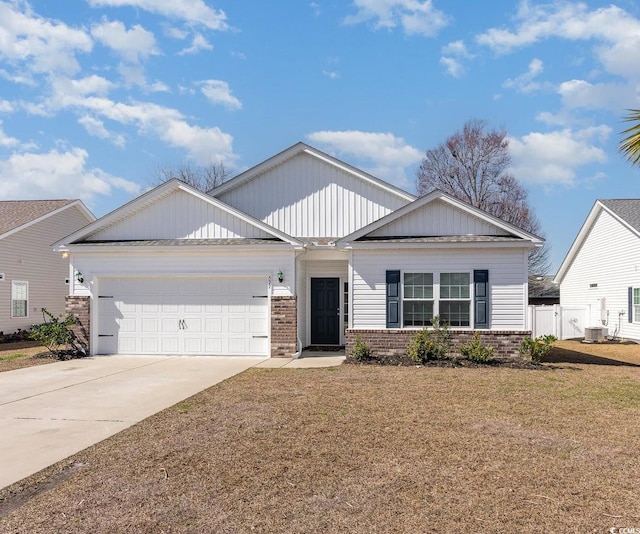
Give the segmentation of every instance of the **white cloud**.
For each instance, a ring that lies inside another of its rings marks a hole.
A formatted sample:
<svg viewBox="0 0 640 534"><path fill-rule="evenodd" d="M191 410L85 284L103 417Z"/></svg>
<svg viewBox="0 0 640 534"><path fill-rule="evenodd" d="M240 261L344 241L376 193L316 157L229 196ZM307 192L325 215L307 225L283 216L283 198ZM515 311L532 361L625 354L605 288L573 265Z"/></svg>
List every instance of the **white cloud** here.
<svg viewBox="0 0 640 534"><path fill-rule="evenodd" d="M110 195L115 188L135 195L141 190L138 184L109 174L99 169L87 169L88 153L83 149L74 147L64 153L54 149L46 153L30 153L14 154L7 159L0 161L0 198L10 199L15 198L31 199L38 198L59 198L62 190L67 197L80 198L89 203L98 195ZM20 180L16 180L15 176L20 176Z"/></svg>
<svg viewBox="0 0 640 534"><path fill-rule="evenodd" d="M406 168L417 164L422 158L422 152L416 148L408 144L401 138L397 137L390 133L384 133L353 131L319 131L308 134L307 138L312 142L323 146L329 152L340 155L351 156L369 163L365 168L370 173L391 182L400 187L407 188L412 187L406 175Z"/></svg>
<svg viewBox="0 0 640 534"><path fill-rule="evenodd" d="M11 148L17 147L20 144L18 139L7 135L4 131L2 127L2 121L0 121L0 147Z"/></svg>
<svg viewBox="0 0 640 534"><path fill-rule="evenodd" d="M456 78L461 77L465 70L463 65L459 61L454 58L450 57L440 57L440 63L446 70L448 74Z"/></svg>
<svg viewBox="0 0 640 534"><path fill-rule="evenodd" d="M445 13L435 8L431 0L354 0L353 4L358 12L343 19L345 24L355 24L372 21L375 29L390 29L401 27L406 34L419 34L427 36L434 36L441 29L447 25L449 20Z"/></svg>
<svg viewBox="0 0 640 534"><path fill-rule="evenodd" d="M171 92L169 86L163 82L159 81L154 82L143 85L143 90L150 93L167 92Z"/></svg>
<svg viewBox="0 0 640 534"><path fill-rule="evenodd" d="M78 123L82 125L89 134L95 137L108 140L117 146L124 147L126 143L124 136L117 134L113 134L106 129L103 122L95 118L88 115L84 115L78 119Z"/></svg>
<svg viewBox="0 0 640 534"><path fill-rule="evenodd" d="M562 98L564 105L569 108L581 108L596 109L601 108L608 109L616 113L620 113L621 108L632 107L637 107L640 103L640 86L634 84L614 83L601 83L593 84L583 80L574 80L576 79L560 83L558 92Z"/></svg>
<svg viewBox="0 0 640 534"><path fill-rule="evenodd" d="M242 104L239 99L233 96L228 83L220 80L203 80L197 84L201 86L201 91L209 101L215 104L220 104L232 110L238 110L242 108Z"/></svg>
<svg viewBox="0 0 640 534"><path fill-rule="evenodd" d="M16 110L15 109L14 104L8 100L0 99L0 113L11 113Z"/></svg>
<svg viewBox="0 0 640 534"><path fill-rule="evenodd" d="M323 68L322 73L323 75L331 79L336 79L340 78L340 73L336 71L332 71L324 69Z"/></svg>
<svg viewBox="0 0 640 534"><path fill-rule="evenodd" d="M168 17L185 21L192 25L201 25L213 30L225 30L229 29L226 14L221 10L217 10L210 7L202 0L88 0L89 5L96 7L118 7L129 6L141 9Z"/></svg>
<svg viewBox="0 0 640 534"><path fill-rule="evenodd" d="M138 63L151 55L157 55L159 52L156 45L156 41L153 33L145 29L139 25L134 25L131 29L127 30L124 24L119 21L112 21L104 20L99 24L94 24L91 28L91 35L106 46L110 48L127 61L133 63Z"/></svg>
<svg viewBox="0 0 640 534"><path fill-rule="evenodd" d="M503 87L508 88L513 88L522 93L530 93L540 89L542 84L533 80L544 71L544 63L539 58L534 58L529 64L527 72L522 74L514 79L508 79L503 83Z"/></svg>
<svg viewBox="0 0 640 534"><path fill-rule="evenodd" d="M200 33L196 33L192 39L192 43L190 47L185 48L178 53L178 55L195 54L203 50L211 50L215 47Z"/></svg>
<svg viewBox="0 0 640 534"><path fill-rule="evenodd" d="M440 59L440 63L446 70L449 75L457 78L461 77L465 70L462 59L471 59L474 57L468 50L465 44L462 40L458 40L449 43L441 48L442 57Z"/></svg>
<svg viewBox="0 0 640 534"><path fill-rule="evenodd" d="M515 31L493 28L482 34L477 36L477 41L499 53L508 53L515 49L534 44L543 40L554 38L578 41L594 41L600 44L593 49L607 72L634 79L640 79L640 20L615 5L590 10L584 2L558 2L532 6L528 1L524 0L520 4Z"/></svg>
<svg viewBox="0 0 640 534"><path fill-rule="evenodd" d="M533 132L522 137L509 139L509 150L514 163L511 172L520 180L541 184L557 184L567 186L573 186L577 180L577 171L582 166L595 163L604 163L607 158L604 150L595 144L599 142L604 142L611 133L611 129L607 126L602 125L580 130L564 129L546 133Z"/></svg>
<svg viewBox="0 0 640 534"><path fill-rule="evenodd" d="M320 5L316 2L311 2L309 5L313 12L314 16L319 16L321 12Z"/></svg>
<svg viewBox="0 0 640 534"><path fill-rule="evenodd" d="M68 74L73 74L79 70L79 65L76 59L76 53L87 53L91 51L93 43L89 35L81 29L73 28L59 21L50 21L33 14L29 5L22 1L15 1L10 3L0 2L0 59L17 67L19 77L28 82L29 78L23 71L38 73L62 72ZM7 79L13 73L8 73Z"/></svg>

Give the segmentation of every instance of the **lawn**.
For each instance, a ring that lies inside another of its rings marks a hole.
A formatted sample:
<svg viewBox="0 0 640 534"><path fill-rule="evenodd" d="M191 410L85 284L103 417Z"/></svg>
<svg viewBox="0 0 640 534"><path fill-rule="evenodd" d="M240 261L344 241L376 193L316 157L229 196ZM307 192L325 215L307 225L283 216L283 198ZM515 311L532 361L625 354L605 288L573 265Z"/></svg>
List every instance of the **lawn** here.
<svg viewBox="0 0 640 534"><path fill-rule="evenodd" d="M637 499L640 462L640 345L600 346L561 342L540 371L496 368L428 368L345 365L328 369L254 369L219 384L0 493L0 532L359 532L608 532L611 527L640 528L640 504ZM49 491L37 493L48 483Z"/></svg>

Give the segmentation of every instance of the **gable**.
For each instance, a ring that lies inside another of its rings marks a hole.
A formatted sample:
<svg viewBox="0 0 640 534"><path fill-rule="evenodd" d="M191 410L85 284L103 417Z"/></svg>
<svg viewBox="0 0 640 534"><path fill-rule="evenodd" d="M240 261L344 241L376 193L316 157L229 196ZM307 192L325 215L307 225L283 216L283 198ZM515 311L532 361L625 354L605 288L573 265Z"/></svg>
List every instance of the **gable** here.
<svg viewBox="0 0 640 534"><path fill-rule="evenodd" d="M591 246L595 241L601 249L611 242L615 242L617 249L621 250L628 247L634 250L639 246L637 241L640 237L640 230L635 226L640 220L636 210L640 210L640 202L635 199L627 200L597 200L594 204L565 257L554 279L554 283L561 284L568 273L573 266L576 259L582 252L585 246ZM614 233L625 237L620 241L612 240ZM603 237L598 234L603 226L607 229Z"/></svg>
<svg viewBox="0 0 640 534"><path fill-rule="evenodd" d="M253 238L272 238L273 236L230 213L182 189L176 189L144 206L127 217L95 232L86 237L85 241L116 241L139 240L178 239Z"/></svg>
<svg viewBox="0 0 640 534"><path fill-rule="evenodd" d="M491 236L510 236L511 234L491 223L450 204L438 199L410 212L367 234L367 238L384 237L419 237L472 235Z"/></svg>
<svg viewBox="0 0 640 534"><path fill-rule="evenodd" d="M96 219L92 213L88 210L80 200L35 200L33 201L0 201L0 239L5 238L15 233L46 220L60 213L65 213L70 210L79 214L80 218L80 222L75 229ZM70 218L74 215L68 215Z"/></svg>
<svg viewBox="0 0 640 534"><path fill-rule="evenodd" d="M411 201L412 196L304 145L296 147L297 151L255 171L255 175L239 176L211 193L222 201L294 237L342 237L388 214ZM232 183L240 178L236 186Z"/></svg>

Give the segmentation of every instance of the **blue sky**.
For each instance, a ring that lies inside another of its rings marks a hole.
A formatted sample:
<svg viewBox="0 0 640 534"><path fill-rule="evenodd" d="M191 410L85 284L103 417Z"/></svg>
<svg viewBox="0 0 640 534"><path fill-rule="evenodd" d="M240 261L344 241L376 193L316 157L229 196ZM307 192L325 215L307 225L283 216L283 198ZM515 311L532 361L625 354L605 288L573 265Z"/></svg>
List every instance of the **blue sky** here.
<svg viewBox="0 0 640 534"><path fill-rule="evenodd" d="M81 198L100 217L148 188L158 166L223 162L235 175L301 140L414 193L415 172L425 150L436 146L474 117L509 132L514 175L525 185L552 250L553 270L558 267L596 198L640 198L640 169L631 167L616 150L627 108L640 108L640 5L634 1L601 2L424 0L285 0L266 2L219 0L0 0L0 199Z"/></svg>

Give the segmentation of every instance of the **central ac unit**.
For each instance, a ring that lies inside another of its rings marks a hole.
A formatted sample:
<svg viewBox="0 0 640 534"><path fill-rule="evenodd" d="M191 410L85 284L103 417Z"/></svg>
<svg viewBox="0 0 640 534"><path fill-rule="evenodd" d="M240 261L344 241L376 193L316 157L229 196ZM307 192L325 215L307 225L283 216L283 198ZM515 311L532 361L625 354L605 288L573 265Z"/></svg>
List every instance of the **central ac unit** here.
<svg viewBox="0 0 640 534"><path fill-rule="evenodd" d="M585 330L584 342L597 342L603 338L602 328L598 327L586 327Z"/></svg>

